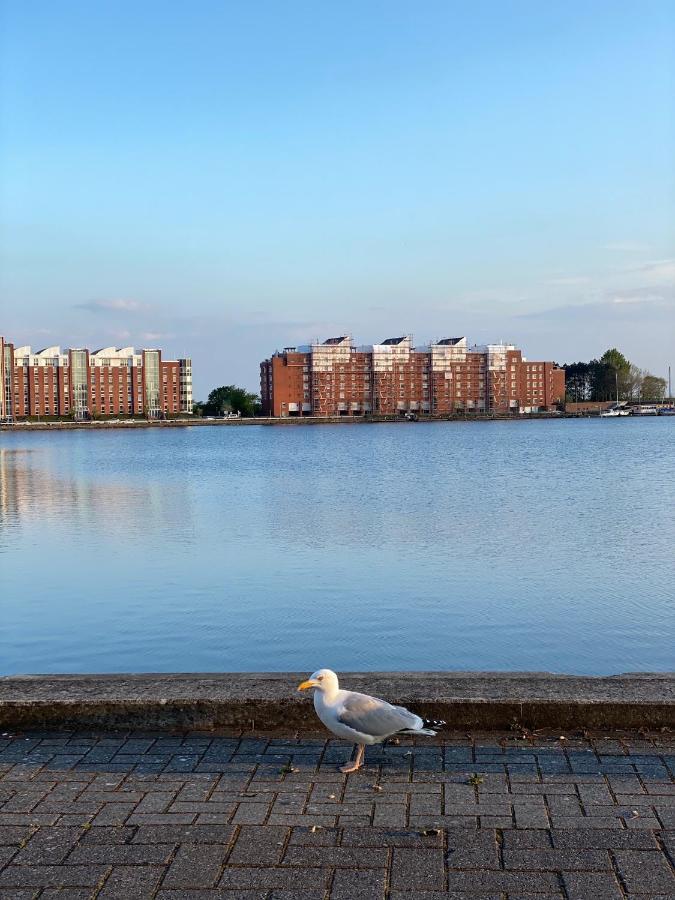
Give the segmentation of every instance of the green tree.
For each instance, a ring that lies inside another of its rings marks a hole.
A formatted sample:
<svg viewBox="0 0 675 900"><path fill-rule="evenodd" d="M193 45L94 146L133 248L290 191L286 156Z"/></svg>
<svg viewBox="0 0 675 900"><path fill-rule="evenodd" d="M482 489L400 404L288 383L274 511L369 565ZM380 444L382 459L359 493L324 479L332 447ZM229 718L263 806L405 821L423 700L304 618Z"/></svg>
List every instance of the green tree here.
<svg viewBox="0 0 675 900"><path fill-rule="evenodd" d="M566 396L569 402L581 402L589 399L591 394L590 373L590 367L589 363L581 362L564 365L565 373Z"/></svg>
<svg viewBox="0 0 675 900"><path fill-rule="evenodd" d="M641 388L641 399L646 401L655 402L662 402L665 396L667 384L665 379L655 376L648 372L645 372L642 379Z"/></svg>
<svg viewBox="0 0 675 900"><path fill-rule="evenodd" d="M619 399L629 399L632 395L635 386L634 375L636 367L632 366L629 360L615 347L607 350L598 361L609 369L604 375L605 390L609 389L611 395L612 387L611 382L613 382L613 393L615 398L618 390ZM605 396L598 399L609 399Z"/></svg>
<svg viewBox="0 0 675 900"><path fill-rule="evenodd" d="M204 415L222 415L229 412L238 413L242 416L247 417L255 415L259 404L259 399L256 394L248 393L245 389L232 385L217 387L211 391L203 408Z"/></svg>

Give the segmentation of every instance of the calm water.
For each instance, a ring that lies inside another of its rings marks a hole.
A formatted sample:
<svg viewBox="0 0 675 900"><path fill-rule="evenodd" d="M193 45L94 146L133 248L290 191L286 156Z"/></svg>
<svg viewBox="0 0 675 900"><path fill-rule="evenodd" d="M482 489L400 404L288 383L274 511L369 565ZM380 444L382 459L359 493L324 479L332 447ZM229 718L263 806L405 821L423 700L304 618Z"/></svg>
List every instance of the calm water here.
<svg viewBox="0 0 675 900"><path fill-rule="evenodd" d="M0 672L311 670L324 665L338 669L518 669L597 673L675 668L675 418L494 423L449 423L358 426L208 428L0 435Z"/></svg>

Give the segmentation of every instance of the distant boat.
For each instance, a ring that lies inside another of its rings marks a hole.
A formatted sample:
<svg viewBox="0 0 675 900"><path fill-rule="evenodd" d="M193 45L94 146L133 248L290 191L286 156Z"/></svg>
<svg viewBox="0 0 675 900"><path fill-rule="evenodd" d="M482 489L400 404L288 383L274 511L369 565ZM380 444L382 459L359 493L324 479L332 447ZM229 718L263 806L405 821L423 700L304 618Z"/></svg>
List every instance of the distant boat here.
<svg viewBox="0 0 675 900"><path fill-rule="evenodd" d="M658 410L658 415L663 416L675 416L675 407L663 407Z"/></svg>
<svg viewBox="0 0 675 900"><path fill-rule="evenodd" d="M634 407L632 411L633 415L645 416L648 415L658 415L659 411L658 407L655 405L648 404L650 405L641 405Z"/></svg>
<svg viewBox="0 0 675 900"><path fill-rule="evenodd" d="M620 407L612 407L608 409L600 412L600 417L611 417L630 416L630 410L626 408Z"/></svg>

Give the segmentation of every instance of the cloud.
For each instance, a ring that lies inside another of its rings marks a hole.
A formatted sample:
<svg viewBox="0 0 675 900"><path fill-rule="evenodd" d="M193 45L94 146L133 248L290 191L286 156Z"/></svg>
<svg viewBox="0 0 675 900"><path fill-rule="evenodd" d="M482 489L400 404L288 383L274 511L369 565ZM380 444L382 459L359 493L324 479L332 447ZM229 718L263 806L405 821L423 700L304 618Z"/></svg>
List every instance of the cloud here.
<svg viewBox="0 0 675 900"><path fill-rule="evenodd" d="M666 259L662 260L651 261L635 268L633 271L639 272L651 283L675 285L675 259Z"/></svg>
<svg viewBox="0 0 675 900"><path fill-rule="evenodd" d="M153 341L168 340L172 339L176 336L170 333L156 332L144 332L141 336L144 341Z"/></svg>
<svg viewBox="0 0 675 900"><path fill-rule="evenodd" d="M79 304L76 304L75 308L87 310L93 312L116 312L135 313L143 310L147 307L134 300L126 299L111 299L109 300L94 300Z"/></svg>

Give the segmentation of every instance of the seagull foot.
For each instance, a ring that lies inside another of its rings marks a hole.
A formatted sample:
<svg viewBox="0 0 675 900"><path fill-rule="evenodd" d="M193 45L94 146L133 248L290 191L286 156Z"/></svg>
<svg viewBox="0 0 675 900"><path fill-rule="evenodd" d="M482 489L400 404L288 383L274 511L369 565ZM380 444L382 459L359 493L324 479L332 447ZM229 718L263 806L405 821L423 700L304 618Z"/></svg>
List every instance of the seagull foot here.
<svg viewBox="0 0 675 900"><path fill-rule="evenodd" d="M354 772L358 770L361 766L360 762L353 760L348 763L340 767L340 771L346 774Z"/></svg>

